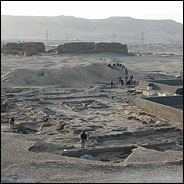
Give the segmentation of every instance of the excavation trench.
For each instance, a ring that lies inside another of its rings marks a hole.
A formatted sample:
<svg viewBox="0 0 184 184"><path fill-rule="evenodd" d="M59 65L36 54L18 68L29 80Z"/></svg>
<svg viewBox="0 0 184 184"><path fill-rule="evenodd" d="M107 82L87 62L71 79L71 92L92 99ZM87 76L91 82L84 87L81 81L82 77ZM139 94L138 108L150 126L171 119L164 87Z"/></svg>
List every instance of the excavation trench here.
<svg viewBox="0 0 184 184"><path fill-rule="evenodd" d="M62 156L66 156L70 157L81 158L90 160L94 160L107 162L110 161L117 162L121 162L125 159L131 154L133 149L137 148L136 146L132 145L133 146L120 147L116 147L102 148L90 149L72 150L64 150L62 154Z"/></svg>

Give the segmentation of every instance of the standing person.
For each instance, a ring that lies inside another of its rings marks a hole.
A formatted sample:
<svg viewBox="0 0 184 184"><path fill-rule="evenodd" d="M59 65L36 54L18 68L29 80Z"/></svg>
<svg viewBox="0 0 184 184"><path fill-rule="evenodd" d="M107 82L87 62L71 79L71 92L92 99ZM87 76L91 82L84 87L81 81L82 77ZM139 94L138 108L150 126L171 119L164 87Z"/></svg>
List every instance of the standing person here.
<svg viewBox="0 0 184 184"><path fill-rule="evenodd" d="M87 134L86 136L85 131L83 131L83 133L81 135L81 148L84 148L85 146L85 142L87 139Z"/></svg>
<svg viewBox="0 0 184 184"><path fill-rule="evenodd" d="M119 83L121 83L122 79L123 78L119 77Z"/></svg>
<svg viewBox="0 0 184 184"><path fill-rule="evenodd" d="M126 76L125 78L125 82L127 85L128 77L129 76Z"/></svg>
<svg viewBox="0 0 184 184"><path fill-rule="evenodd" d="M110 84L111 88L113 87L113 83L112 80Z"/></svg>
<svg viewBox="0 0 184 184"><path fill-rule="evenodd" d="M121 86L125 85L124 84L124 80L122 78L121 82Z"/></svg>
<svg viewBox="0 0 184 184"><path fill-rule="evenodd" d="M128 70L129 69L125 68L125 75L129 76L128 75Z"/></svg>
<svg viewBox="0 0 184 184"><path fill-rule="evenodd" d="M133 75L130 76L130 81L133 81Z"/></svg>
<svg viewBox="0 0 184 184"><path fill-rule="evenodd" d="M122 71L124 71L125 67L124 63L122 66Z"/></svg>

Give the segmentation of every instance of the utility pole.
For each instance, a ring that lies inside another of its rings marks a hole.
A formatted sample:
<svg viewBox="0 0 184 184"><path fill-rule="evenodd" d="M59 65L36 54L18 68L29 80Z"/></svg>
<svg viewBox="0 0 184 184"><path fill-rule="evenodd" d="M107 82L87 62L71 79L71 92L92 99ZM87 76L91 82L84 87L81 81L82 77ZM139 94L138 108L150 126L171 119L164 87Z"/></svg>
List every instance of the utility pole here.
<svg viewBox="0 0 184 184"><path fill-rule="evenodd" d="M48 41L48 29L46 29L46 41Z"/></svg>
<svg viewBox="0 0 184 184"><path fill-rule="evenodd" d="M144 43L144 32L142 32L141 37L141 42L143 46Z"/></svg>
<svg viewBox="0 0 184 184"><path fill-rule="evenodd" d="M115 42L115 33L113 33L112 36L112 42Z"/></svg>
<svg viewBox="0 0 184 184"><path fill-rule="evenodd" d="M66 33L65 38L66 38L66 42L70 41L69 40L69 33Z"/></svg>
<svg viewBox="0 0 184 184"><path fill-rule="evenodd" d="M134 38L135 43L137 46L138 42L138 34L136 34Z"/></svg>

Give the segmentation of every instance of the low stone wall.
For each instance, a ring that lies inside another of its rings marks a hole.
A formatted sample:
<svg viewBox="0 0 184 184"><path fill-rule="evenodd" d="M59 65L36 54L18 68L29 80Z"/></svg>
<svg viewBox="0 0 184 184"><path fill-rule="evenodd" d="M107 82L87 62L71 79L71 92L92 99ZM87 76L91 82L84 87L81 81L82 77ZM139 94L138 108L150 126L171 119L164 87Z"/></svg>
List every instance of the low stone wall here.
<svg viewBox="0 0 184 184"><path fill-rule="evenodd" d="M151 114L159 117L164 119L172 121L175 124L179 124L183 123L183 110L174 107L180 106L178 107L183 107L183 96L171 96L165 97L161 96L159 97L153 97L141 98L137 98L135 101L136 106L137 106L143 109L147 112Z"/></svg>
<svg viewBox="0 0 184 184"><path fill-rule="evenodd" d="M83 54L88 53L94 53L111 52L125 54L127 55L128 53L127 45L124 45L120 43L110 43L100 42L95 44L94 42L72 42L70 43L66 43L62 45L59 45L57 49L58 53L58 54L62 54L79 53Z"/></svg>
<svg viewBox="0 0 184 184"><path fill-rule="evenodd" d="M150 101L154 101L153 102L169 106L174 107L178 106L183 107L183 96L181 95L177 96L164 96L152 97L146 98Z"/></svg>
<svg viewBox="0 0 184 184"><path fill-rule="evenodd" d="M183 79L171 79L167 80L148 80L156 83L158 83L172 86L183 86Z"/></svg>
<svg viewBox="0 0 184 184"><path fill-rule="evenodd" d="M23 43L8 43L5 45L3 45L2 52L4 54L16 54L28 56L35 55L42 52L45 52L45 47L44 43L40 42L27 42Z"/></svg>
<svg viewBox="0 0 184 184"><path fill-rule="evenodd" d="M170 93L183 95L183 79L178 79L174 80L151 80L139 81L139 86L140 88L147 89L148 84L152 83L153 85L153 90L159 90L163 92L168 92Z"/></svg>

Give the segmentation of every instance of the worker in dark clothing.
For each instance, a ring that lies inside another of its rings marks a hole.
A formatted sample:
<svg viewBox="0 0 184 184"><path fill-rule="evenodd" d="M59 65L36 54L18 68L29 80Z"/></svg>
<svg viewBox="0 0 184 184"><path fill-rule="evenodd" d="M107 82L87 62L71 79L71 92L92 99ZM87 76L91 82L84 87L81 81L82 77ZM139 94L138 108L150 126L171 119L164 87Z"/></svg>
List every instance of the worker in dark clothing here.
<svg viewBox="0 0 184 184"><path fill-rule="evenodd" d="M133 81L133 75L130 76L130 81Z"/></svg>
<svg viewBox="0 0 184 184"><path fill-rule="evenodd" d="M122 78L121 82L121 86L125 85L124 84L124 80Z"/></svg>
<svg viewBox="0 0 184 184"><path fill-rule="evenodd" d="M87 134L86 136L85 131L83 131L83 133L81 135L81 148L84 148L85 147L85 143L87 139Z"/></svg>
<svg viewBox="0 0 184 184"><path fill-rule="evenodd" d="M126 76L125 79L126 84L127 84L128 78L128 76Z"/></svg>
<svg viewBox="0 0 184 184"><path fill-rule="evenodd" d="M119 83L121 83L122 79L123 78L119 77Z"/></svg>
<svg viewBox="0 0 184 184"><path fill-rule="evenodd" d="M112 80L110 84L111 88L113 87L113 83Z"/></svg>

